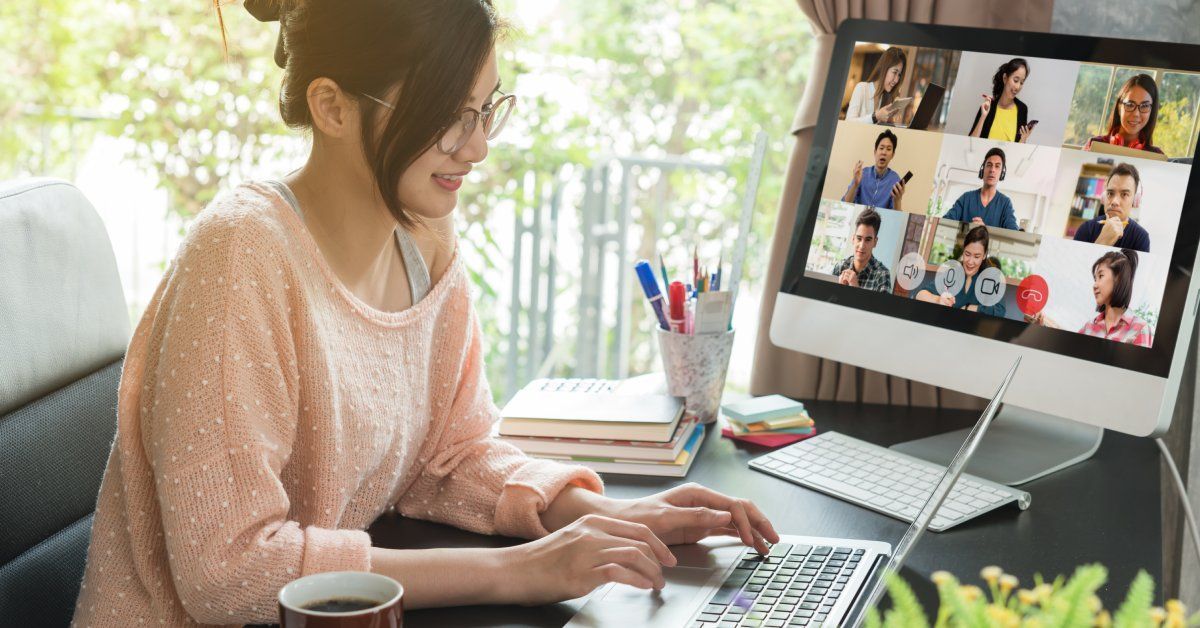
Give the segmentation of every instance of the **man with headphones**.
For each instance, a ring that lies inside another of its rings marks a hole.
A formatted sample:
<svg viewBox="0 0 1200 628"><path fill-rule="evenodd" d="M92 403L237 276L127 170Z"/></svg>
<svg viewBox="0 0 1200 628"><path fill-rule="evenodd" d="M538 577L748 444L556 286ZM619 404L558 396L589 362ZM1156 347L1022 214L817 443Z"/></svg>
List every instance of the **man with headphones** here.
<svg viewBox="0 0 1200 628"><path fill-rule="evenodd" d="M1150 252L1150 237L1145 228L1129 217L1132 209L1140 207L1142 192L1139 172L1133 165L1126 163L1119 163L1110 172L1106 181L1104 211L1078 228L1074 235L1076 241L1092 242L1102 245L1130 249L1142 252Z"/></svg>
<svg viewBox="0 0 1200 628"><path fill-rule="evenodd" d="M986 154L978 174L983 183L981 188L963 193L943 218L1004 229L1019 230L1011 199L997 190L997 184L1006 177L1006 159L1004 151L998 147L992 147Z"/></svg>

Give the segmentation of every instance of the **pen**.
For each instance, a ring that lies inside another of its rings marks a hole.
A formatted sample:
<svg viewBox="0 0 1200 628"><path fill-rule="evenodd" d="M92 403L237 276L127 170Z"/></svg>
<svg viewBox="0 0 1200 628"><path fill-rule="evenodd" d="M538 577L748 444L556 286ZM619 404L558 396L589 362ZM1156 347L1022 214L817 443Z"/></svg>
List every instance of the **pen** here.
<svg viewBox="0 0 1200 628"><path fill-rule="evenodd" d="M669 287L671 286L671 282L669 278L666 266L661 253L659 254L660 262L660 268L662 276L663 281L663 285Z"/></svg>
<svg viewBox="0 0 1200 628"><path fill-rule="evenodd" d="M693 277L693 284L699 289L699 275L698 252L698 245L694 249Z"/></svg>
<svg viewBox="0 0 1200 628"><path fill-rule="evenodd" d="M654 311L660 327L669 331L670 327L663 309L663 298L652 270L648 261L640 259L635 266L635 270L643 289L645 295Z"/></svg>
<svg viewBox="0 0 1200 628"><path fill-rule="evenodd" d="M720 281L722 276L722 272L723 252L719 257L718 263L718 267L717 271L715 275L714 286L714 290L720 290Z"/></svg>

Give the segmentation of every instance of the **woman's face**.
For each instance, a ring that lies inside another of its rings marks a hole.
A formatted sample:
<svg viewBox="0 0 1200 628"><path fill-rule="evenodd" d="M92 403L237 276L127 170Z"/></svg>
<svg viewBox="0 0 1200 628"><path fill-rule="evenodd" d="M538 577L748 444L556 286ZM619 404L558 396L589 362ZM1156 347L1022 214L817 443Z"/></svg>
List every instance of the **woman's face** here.
<svg viewBox="0 0 1200 628"><path fill-rule="evenodd" d="M1005 89L1010 97L1015 98L1021 91L1027 76L1027 71L1023 66L1019 66L1017 69L1007 76L1005 83Z"/></svg>
<svg viewBox="0 0 1200 628"><path fill-rule="evenodd" d="M399 198L404 208L421 217L431 219L443 218L454 210L458 202L457 191L475 164L484 160L489 152L481 120L466 143L452 155L441 151L435 143L412 163L404 172L399 183ZM499 81L498 65L494 50L489 56L472 89L470 100L463 105L480 111L491 104Z"/></svg>
<svg viewBox="0 0 1200 628"><path fill-rule="evenodd" d="M885 91L891 92L898 83L899 83L903 67L903 64L897 64L890 67L885 75L884 86Z"/></svg>
<svg viewBox="0 0 1200 628"><path fill-rule="evenodd" d="M983 246L980 242L976 241L964 247L960 260L968 277L974 276L979 270L986 256L986 252Z"/></svg>
<svg viewBox="0 0 1200 628"><path fill-rule="evenodd" d="M1096 304L1099 306L1105 306L1109 304L1113 290L1114 276L1112 271L1108 264L1102 263L1096 267L1094 273L1093 292Z"/></svg>
<svg viewBox="0 0 1200 628"><path fill-rule="evenodd" d="M1119 102L1117 106L1120 113L1121 124L1123 133L1130 136L1138 135L1146 125L1150 118L1151 112L1142 113L1139 107L1135 107L1130 112ZM1131 101L1139 105L1148 104L1152 106L1153 102L1149 93L1142 87L1134 85L1124 95L1120 100Z"/></svg>

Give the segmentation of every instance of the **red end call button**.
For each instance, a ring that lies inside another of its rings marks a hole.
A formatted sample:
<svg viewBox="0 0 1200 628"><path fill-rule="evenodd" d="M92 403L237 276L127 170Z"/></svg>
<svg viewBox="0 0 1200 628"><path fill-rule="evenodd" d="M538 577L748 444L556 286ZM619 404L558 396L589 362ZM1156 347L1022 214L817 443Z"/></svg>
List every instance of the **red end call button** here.
<svg viewBox="0 0 1200 628"><path fill-rule="evenodd" d="M1037 314L1044 308L1048 301L1049 292L1047 283L1044 278L1039 275L1030 275L1021 281L1018 287L1016 297L1018 307L1025 315L1032 316Z"/></svg>

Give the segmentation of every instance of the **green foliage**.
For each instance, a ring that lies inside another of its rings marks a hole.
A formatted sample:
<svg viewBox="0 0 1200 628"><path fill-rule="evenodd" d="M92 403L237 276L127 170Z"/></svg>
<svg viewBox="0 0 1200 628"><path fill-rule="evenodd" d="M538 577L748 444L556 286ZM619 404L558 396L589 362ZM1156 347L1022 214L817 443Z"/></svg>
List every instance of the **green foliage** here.
<svg viewBox="0 0 1200 628"><path fill-rule="evenodd" d="M986 567L981 574L987 585L987 594L975 585L964 585L948 572L935 572L933 576L940 602L934 628L1012 626L1078 628L1097 626L1113 626L1119 628L1148 628L1162 626L1173 628L1200 625L1200 614L1187 619L1186 608L1177 600L1168 601L1165 609L1152 607L1154 596L1154 581L1146 572L1140 571L1131 584L1125 600L1113 617L1105 610L1095 594L1107 579L1107 571L1100 563L1079 566L1070 578L1057 577L1053 583L1045 583L1038 574L1033 588L1017 590L1018 582L1014 577L1003 574L998 567ZM869 628L924 627L927 623L924 611L908 586L897 574L888 574L887 583L893 606L881 616L876 609L870 609L866 624Z"/></svg>
<svg viewBox="0 0 1200 628"><path fill-rule="evenodd" d="M529 353L528 346L508 347L507 299L511 280L513 215L527 215L541 204L526 182L547 185L563 173L575 177L600 155L675 154L733 165L726 177L672 176L664 215L657 215L640 202L634 207L638 253L650 257L659 241L670 247L732 234L755 132L765 130L771 135L746 259L746 282L760 282L792 138L788 132L810 62L811 35L795 5L772 1L748 3L725 0L604 1L559 0L535 11L543 13L501 44L499 58L504 85L521 99L508 128L460 194L459 217L465 258L480 297L477 304L486 338L488 372L498 398L504 395L502 372L509 352ZM253 176L276 176L302 162L307 140L282 126L276 101L282 73L271 60L277 27L256 22L236 3L224 3L230 50L225 53L211 0L11 0L0 4L0 62L8 73L0 97L0 176L49 175L72 177L75 163L97 135L119 138L130 160L156 176L174 213L186 219L201 210L220 190ZM636 367L648 367L653 356L645 329L633 346L643 348ZM578 286L578 269L560 266L560 286ZM518 20L517 0L497 0L501 15ZM632 300L634 322L645 322L640 301ZM561 300L569 304L573 293L562 287ZM569 326L562 341L571 342Z"/></svg>

